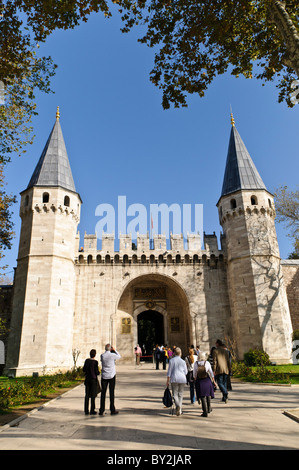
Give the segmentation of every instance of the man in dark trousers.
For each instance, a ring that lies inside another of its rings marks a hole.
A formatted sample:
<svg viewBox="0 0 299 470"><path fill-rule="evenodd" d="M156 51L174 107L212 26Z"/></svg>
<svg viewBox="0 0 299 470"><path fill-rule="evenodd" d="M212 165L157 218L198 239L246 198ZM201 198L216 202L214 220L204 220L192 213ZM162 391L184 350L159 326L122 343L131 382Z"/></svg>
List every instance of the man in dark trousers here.
<svg viewBox="0 0 299 470"><path fill-rule="evenodd" d="M104 415L105 407L106 392L109 384L110 405L110 409L111 415L115 415L119 413L115 409L114 400L114 396L116 377L116 373L115 364L116 360L121 358L120 354L109 344L106 344L105 348L105 352L101 355L102 371L101 386L102 384L101 401L99 415Z"/></svg>
<svg viewBox="0 0 299 470"><path fill-rule="evenodd" d="M90 352L90 358L86 359L83 367L83 371L85 374L85 395L84 410L86 415L90 414L92 415L96 414L95 409L95 399L97 395L97 376L100 374L98 366L98 362L95 358L96 354L96 350L92 349ZM90 411L89 413L89 398L91 402Z"/></svg>
<svg viewBox="0 0 299 470"><path fill-rule="evenodd" d="M222 401L227 402L228 398L227 383L227 379L231 372L231 363L228 350L225 347L221 340L216 340L216 347L213 351L212 356L213 354L213 370L215 377L215 379L222 393Z"/></svg>

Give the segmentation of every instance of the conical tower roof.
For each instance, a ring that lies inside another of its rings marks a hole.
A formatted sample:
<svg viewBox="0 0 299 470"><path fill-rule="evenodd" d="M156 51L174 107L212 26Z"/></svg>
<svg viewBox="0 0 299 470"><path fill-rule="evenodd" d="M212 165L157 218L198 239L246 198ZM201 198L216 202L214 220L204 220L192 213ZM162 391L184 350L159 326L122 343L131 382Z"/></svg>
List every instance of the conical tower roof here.
<svg viewBox="0 0 299 470"><path fill-rule="evenodd" d="M27 189L33 186L48 186L61 187L71 191L76 192L75 186L66 149L66 148L59 120L59 108L57 108L56 120L40 158L31 178Z"/></svg>
<svg viewBox="0 0 299 470"><path fill-rule="evenodd" d="M232 126L228 150L225 172L222 189L221 197L239 190L267 190L257 170L249 153L234 124L234 121L232 117Z"/></svg>

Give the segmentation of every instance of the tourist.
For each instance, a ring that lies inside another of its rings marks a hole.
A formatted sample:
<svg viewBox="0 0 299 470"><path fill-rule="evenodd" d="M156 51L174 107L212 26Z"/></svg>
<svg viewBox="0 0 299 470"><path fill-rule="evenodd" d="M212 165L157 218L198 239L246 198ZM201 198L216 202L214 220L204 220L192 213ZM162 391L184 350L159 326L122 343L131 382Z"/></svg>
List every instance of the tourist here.
<svg viewBox="0 0 299 470"><path fill-rule="evenodd" d="M160 369L159 368L159 366L161 355L161 350L159 345L157 344L156 343L156 347L154 351L154 356L156 364L156 370Z"/></svg>
<svg viewBox="0 0 299 470"><path fill-rule="evenodd" d="M222 400L227 404L228 396L227 383L227 379L231 372L231 363L228 351L221 340L216 340L216 347L213 351L213 370L215 377L217 383L222 393Z"/></svg>
<svg viewBox="0 0 299 470"><path fill-rule="evenodd" d="M167 357L165 348L161 345L160 348L161 353L160 354L160 361L163 365L163 370L166 370L166 359Z"/></svg>
<svg viewBox="0 0 299 470"><path fill-rule="evenodd" d="M173 356L173 352L170 347L168 347L167 353L168 359L168 363L170 360Z"/></svg>
<svg viewBox="0 0 299 470"><path fill-rule="evenodd" d="M87 358L84 363L83 370L85 377L85 382L84 380L85 388L85 393L84 410L86 415L92 415L96 414L95 407L95 399L97 395L97 385L98 375L100 374L97 360L95 360L96 350L92 349L90 352L90 358ZM90 413L89 410L89 399L90 401Z"/></svg>
<svg viewBox="0 0 299 470"><path fill-rule="evenodd" d="M173 396L176 407L176 415L179 416L182 414L182 410L183 394L186 383L187 368L186 363L181 357L181 350L179 347L175 347L174 355L169 364L167 375L167 381L166 386L168 387L171 382L172 392Z"/></svg>
<svg viewBox="0 0 299 470"><path fill-rule="evenodd" d="M188 372L187 375L187 383L189 384L190 390L190 396L191 404L194 404L195 402L194 384L193 375L194 364L197 360L197 355L194 354L194 349L190 347L188 356L186 356L185 360L187 367Z"/></svg>
<svg viewBox="0 0 299 470"><path fill-rule="evenodd" d="M198 361L195 363L193 372L195 383L197 397L201 402L203 411L201 416L208 417L208 413L212 412L211 403L211 399L214 398L214 387L216 387L216 384L211 366L208 360L206 360L207 354L203 352L199 353Z"/></svg>
<svg viewBox="0 0 299 470"><path fill-rule="evenodd" d="M103 415L105 410L105 404L106 392L109 384L110 405L110 409L111 415L115 415L119 412L115 410L114 399L116 376L115 361L121 358L120 354L108 343L105 347L105 352L101 355L102 371L101 386L102 384L101 401L99 415Z"/></svg>
<svg viewBox="0 0 299 470"><path fill-rule="evenodd" d="M216 348L217 347L213 346L210 351L208 359L208 360L210 363L213 371L213 352Z"/></svg>
<svg viewBox="0 0 299 470"><path fill-rule="evenodd" d="M134 349L134 351L136 359L136 365L139 366L140 364L140 360L142 355L142 351L138 343L137 345Z"/></svg>

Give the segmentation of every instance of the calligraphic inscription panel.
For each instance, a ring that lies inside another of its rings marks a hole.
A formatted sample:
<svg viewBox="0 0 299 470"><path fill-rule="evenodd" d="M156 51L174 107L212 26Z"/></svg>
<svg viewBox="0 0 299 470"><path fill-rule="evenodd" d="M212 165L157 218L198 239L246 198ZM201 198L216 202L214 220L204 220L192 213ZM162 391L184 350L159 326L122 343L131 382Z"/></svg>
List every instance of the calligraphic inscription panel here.
<svg viewBox="0 0 299 470"><path fill-rule="evenodd" d="M135 288L135 299L162 299L166 298L166 288L164 287L153 287L147 288L137 287L139 288Z"/></svg>

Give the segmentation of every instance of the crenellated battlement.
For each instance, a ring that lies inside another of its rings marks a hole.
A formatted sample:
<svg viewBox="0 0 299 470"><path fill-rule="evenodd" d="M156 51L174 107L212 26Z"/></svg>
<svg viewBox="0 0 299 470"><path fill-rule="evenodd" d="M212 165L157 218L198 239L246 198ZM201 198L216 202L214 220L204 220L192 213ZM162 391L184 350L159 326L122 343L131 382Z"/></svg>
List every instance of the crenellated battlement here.
<svg viewBox="0 0 299 470"><path fill-rule="evenodd" d="M224 259L224 252L218 248L217 236L214 234L204 234L204 247L202 250L200 235L188 234L186 243L187 248L184 247L184 239L182 234L170 234L170 247L167 249L167 243L166 236L161 234L155 235L150 239L148 234L138 234L137 242L132 242L132 235L120 235L119 240L119 251L114 250L115 242L115 238L114 234L104 234L102 240L102 246L101 250L97 250L97 234L84 234L84 246L80 248L75 258L75 264L173 264L210 264L214 266L218 261L222 262Z"/></svg>

